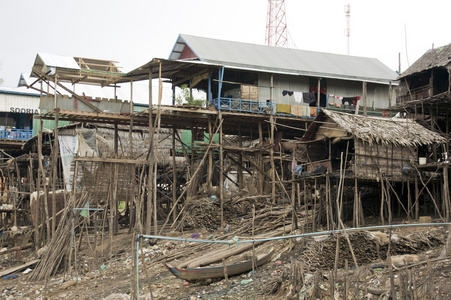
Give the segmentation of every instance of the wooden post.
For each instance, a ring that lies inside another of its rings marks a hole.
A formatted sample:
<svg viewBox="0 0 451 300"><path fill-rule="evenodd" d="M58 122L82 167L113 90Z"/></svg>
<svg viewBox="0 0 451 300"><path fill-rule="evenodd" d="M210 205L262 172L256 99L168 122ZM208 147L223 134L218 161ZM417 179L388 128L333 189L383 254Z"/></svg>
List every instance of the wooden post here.
<svg viewBox="0 0 451 300"><path fill-rule="evenodd" d="M360 226L359 221L359 212L358 195L358 181L356 176L355 179L355 185L354 202L354 212L353 217L354 215L353 222L354 227L358 227Z"/></svg>
<svg viewBox="0 0 451 300"><path fill-rule="evenodd" d="M44 208L46 221L47 235L47 242L51 241L50 240L50 235L51 231L49 219L48 206L48 186L47 182L46 175L42 162L42 139L43 121L44 120L40 119L40 125L38 139L38 154L39 168L42 178L41 178L43 183L44 193ZM38 195L39 197L39 192Z"/></svg>
<svg viewBox="0 0 451 300"><path fill-rule="evenodd" d="M450 196L449 189L448 170L448 166L446 163L443 168L443 200L445 203L445 211L444 215L446 223L447 222L449 222L450 216Z"/></svg>
<svg viewBox="0 0 451 300"><path fill-rule="evenodd" d="M54 136L54 140L52 152L52 237L55 233L56 225L56 216L55 218L56 210L56 195L57 175L58 155L59 151L58 142L58 130L59 114L60 110L59 108L55 108L55 119ZM56 94L55 92L55 96L56 98Z"/></svg>
<svg viewBox="0 0 451 300"><path fill-rule="evenodd" d="M118 153L118 138L119 140L118 133L118 125L116 122L114 125L114 153L117 157Z"/></svg>
<svg viewBox="0 0 451 300"><path fill-rule="evenodd" d="M320 93L321 89L321 78L318 78L317 83L317 107L320 107L320 97L321 91Z"/></svg>
<svg viewBox="0 0 451 300"><path fill-rule="evenodd" d="M147 235L150 235L151 231L151 221L152 209L153 187L152 189L153 183L153 158L154 160L153 153L153 138L154 134L152 110L152 72L153 71L149 70L149 138L149 143L148 166L147 189L146 223L145 230Z"/></svg>
<svg viewBox="0 0 451 300"><path fill-rule="evenodd" d="M258 123L259 140L259 144L260 150L258 153L258 161L260 165L260 166L263 170L263 136L262 123L260 120ZM264 187L263 176L262 172L258 172L258 188L260 195L261 193L262 196Z"/></svg>
<svg viewBox="0 0 451 300"><path fill-rule="evenodd" d="M213 166L213 149L210 148L209 152L208 153L209 157L208 158L208 169L207 182L209 187L211 188L212 186ZM209 142L211 142L212 137L213 139L212 124L211 115L209 115L208 118L208 128L209 138Z"/></svg>
<svg viewBox="0 0 451 300"><path fill-rule="evenodd" d="M306 185L305 178L303 181L304 200L305 214L305 218L308 222L308 201ZM305 223L307 222L302 222Z"/></svg>
<svg viewBox="0 0 451 300"><path fill-rule="evenodd" d="M388 100L389 108L391 108L392 104L392 83L390 80L389 85L389 93L388 97L389 95Z"/></svg>
<svg viewBox="0 0 451 300"><path fill-rule="evenodd" d="M365 82L362 83L363 95L363 99L364 113L365 118L367 115L367 83Z"/></svg>
<svg viewBox="0 0 451 300"><path fill-rule="evenodd" d="M412 206L411 192L410 187L410 181L408 178L407 182L407 186L408 208L408 214L407 216L408 220L412 219L412 210L411 212Z"/></svg>
<svg viewBox="0 0 451 300"><path fill-rule="evenodd" d="M239 189L242 190L243 188L243 158L241 150L240 149L239 155L238 174L238 179ZM242 140L241 125L239 125L238 130L238 140L239 146L241 149L242 145Z"/></svg>
<svg viewBox="0 0 451 300"><path fill-rule="evenodd" d="M135 222L135 214L134 197L134 193L132 188L131 190L129 198L130 199L127 199L129 207L129 233L132 233ZM129 136L129 155L130 159L133 159L133 129L134 115L132 112L130 117ZM130 174L133 174L134 170L135 170L135 166L131 165L129 166ZM134 178L132 178L130 182L134 182Z"/></svg>
<svg viewBox="0 0 451 300"><path fill-rule="evenodd" d="M316 206L317 198L316 200L317 194L317 179L316 177L314 181L315 187L314 196L312 198L312 207L313 211L312 216L312 224L313 232L316 232Z"/></svg>
<svg viewBox="0 0 451 300"><path fill-rule="evenodd" d="M113 185L112 202L113 226L113 234L117 235L118 231L118 217L117 213L118 205L117 197L118 183L118 164L114 162L114 178Z"/></svg>
<svg viewBox="0 0 451 300"><path fill-rule="evenodd" d="M415 208L415 219L418 220L419 218L419 194L418 181L418 177L419 176L415 175L415 200L414 204Z"/></svg>
<svg viewBox="0 0 451 300"><path fill-rule="evenodd" d="M270 115L271 132L270 141L271 148L270 149L270 155L271 171L271 175L272 185L271 183L272 191L271 195L272 201L272 203L275 204L275 198L276 200L275 193L275 172L274 153L274 147L275 143L274 136L274 119L273 115Z"/></svg>
<svg viewBox="0 0 451 300"><path fill-rule="evenodd" d="M154 161L153 161L155 172L154 170L153 187L154 196L153 203L153 208L154 230L154 234L156 235L158 234L157 213L157 177L158 163L157 154L159 143L159 137L161 125L161 105L163 88L162 81L162 63L160 60L159 65L159 84L158 99L157 120L156 138L155 147L153 151L154 153Z"/></svg>
<svg viewBox="0 0 451 300"><path fill-rule="evenodd" d="M226 261L224 258L222 259L224 274L226 286L230 285L229 284L228 278L228 274Z"/></svg>
<svg viewBox="0 0 451 300"><path fill-rule="evenodd" d="M177 186L177 181L176 162L176 157L175 138L175 133L176 129L174 127L172 130L172 162L173 166L172 193L172 204L173 208L176 205L178 185ZM176 214L176 209L173 209L173 222L175 222Z"/></svg>
<svg viewBox="0 0 451 300"><path fill-rule="evenodd" d="M329 210L330 204L330 200L329 193L330 187L329 174L326 174L326 181L325 185L326 193L326 218L327 230L330 230Z"/></svg>
<svg viewBox="0 0 451 300"><path fill-rule="evenodd" d="M194 128L194 124L192 123L190 127L191 131L191 139L190 143L191 151L190 150L191 155L190 166L191 164L191 169L194 169L195 165L195 159L196 153L194 149L195 149L195 134L197 134L197 130Z"/></svg>
<svg viewBox="0 0 451 300"><path fill-rule="evenodd" d="M291 167L291 171L292 175L291 177L292 181L291 188L291 192L292 212L292 230L294 230L298 228L298 225L296 213L296 200L295 195L296 191L295 176L295 167L297 167L293 164ZM293 162L295 162L295 150L294 149L292 154L293 156Z"/></svg>
<svg viewBox="0 0 451 300"><path fill-rule="evenodd" d="M219 111L219 115L220 129L219 135L220 151L219 155L220 160L220 164L219 185L220 194L221 222L221 226L224 227L224 217L223 213L224 197L224 193L223 189L224 183L224 166L223 155L224 157L223 148L223 133L222 120L223 116L221 111Z"/></svg>
<svg viewBox="0 0 451 300"><path fill-rule="evenodd" d="M381 204L380 208L381 224L384 225L384 206L385 198L384 187L383 189L384 183L383 178L381 178Z"/></svg>

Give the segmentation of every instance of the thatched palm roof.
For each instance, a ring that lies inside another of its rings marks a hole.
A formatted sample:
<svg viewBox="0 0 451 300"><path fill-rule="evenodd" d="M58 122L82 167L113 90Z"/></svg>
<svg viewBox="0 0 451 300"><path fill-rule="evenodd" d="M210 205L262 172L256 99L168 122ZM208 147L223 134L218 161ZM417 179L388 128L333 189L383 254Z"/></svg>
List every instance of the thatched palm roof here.
<svg viewBox="0 0 451 300"><path fill-rule="evenodd" d="M321 114L324 114L332 120L341 128L351 135L371 144L375 143L382 144L391 144L408 147L413 146L429 145L435 143L444 143L445 139L437 133L431 131L417 123L411 120L406 119L371 117L367 117L359 115L330 111L323 109Z"/></svg>
<svg viewBox="0 0 451 300"><path fill-rule="evenodd" d="M440 67L444 67L451 62L451 44L448 45L428 50L428 51L406 70L401 74L399 78L401 78L417 73L428 70L434 68Z"/></svg>

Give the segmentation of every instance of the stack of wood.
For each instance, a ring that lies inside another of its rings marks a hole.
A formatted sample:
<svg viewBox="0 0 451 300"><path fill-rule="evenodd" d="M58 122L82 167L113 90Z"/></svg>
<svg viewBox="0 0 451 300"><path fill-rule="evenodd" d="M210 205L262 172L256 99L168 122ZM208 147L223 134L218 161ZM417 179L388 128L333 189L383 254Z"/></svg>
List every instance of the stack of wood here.
<svg viewBox="0 0 451 300"><path fill-rule="evenodd" d="M344 236L340 234L328 237L325 241L314 242L306 248L302 255L302 259L306 265L314 269L333 269L335 261L336 253L337 237L339 240L339 245L338 268L343 268L345 260L353 261L349 246ZM418 233L414 233L406 237L395 235L392 238L390 255L410 254L414 254L437 246L444 243L440 239L440 235L437 231L433 231L426 234ZM379 246L379 258L376 242L368 232L354 232L348 234L354 252L359 265L366 264L377 261L380 258L385 261L388 249L388 243Z"/></svg>
<svg viewBox="0 0 451 300"><path fill-rule="evenodd" d="M221 213L219 200L214 201L210 198L206 197L190 201L180 225L186 228L204 228L208 230L216 230L222 226L230 225L233 231L237 234L248 232L252 225L252 214L253 206L255 206L255 233L268 232L292 222L292 207L286 207L273 205L269 198L258 196L246 196L244 197L238 197L226 200L224 204L224 222L227 224L221 224Z"/></svg>

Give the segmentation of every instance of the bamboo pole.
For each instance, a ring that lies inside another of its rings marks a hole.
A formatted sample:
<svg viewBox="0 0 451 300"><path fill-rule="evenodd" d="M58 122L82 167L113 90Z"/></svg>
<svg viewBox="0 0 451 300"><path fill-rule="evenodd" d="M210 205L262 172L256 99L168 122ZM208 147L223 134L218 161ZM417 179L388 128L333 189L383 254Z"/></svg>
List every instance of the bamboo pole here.
<svg viewBox="0 0 451 300"><path fill-rule="evenodd" d="M208 166L207 183L210 188L212 187L213 167L213 151L211 148L208 152ZM209 115L208 118L208 124L209 142L213 141L212 140L212 124L211 115Z"/></svg>
<svg viewBox="0 0 451 300"><path fill-rule="evenodd" d="M262 123L260 120L258 123L259 140L259 144L260 150L258 153L258 161L259 163L261 168L264 169L263 166L263 136ZM263 194L264 186L263 175L261 171L259 172L258 173L258 189L260 194Z"/></svg>
<svg viewBox="0 0 451 300"><path fill-rule="evenodd" d="M272 179L271 186L272 190L271 195L272 202L274 205L276 200L275 191L275 181L276 183L275 176L275 172L274 153L274 126L274 119L273 115L270 115L271 132L270 137L270 142L271 146L270 151L271 174L271 181Z"/></svg>
<svg viewBox="0 0 451 300"><path fill-rule="evenodd" d="M174 127L172 130L172 164L173 169L172 173L173 177L172 182L172 208L176 205L178 185L177 184L177 180L176 161L176 157L175 138L175 133L176 129ZM173 221L175 221L176 215L176 211L174 208L172 216L173 217Z"/></svg>
<svg viewBox="0 0 451 300"><path fill-rule="evenodd" d="M149 142L148 165L147 188L147 204L146 209L147 209L145 230L147 235L149 235L151 231L151 219L152 209L153 187L153 158L154 160L153 154L154 150L153 149L153 139L154 133L153 122L152 117L153 119L152 107L153 103L152 90L152 72L153 71L149 70L149 134L150 138Z"/></svg>
<svg viewBox="0 0 451 300"><path fill-rule="evenodd" d="M156 234L158 233L157 214L157 169L158 163L157 158L157 154L159 143L159 137L161 125L161 105L163 88L162 83L162 63L160 60L159 65L159 85L158 98L157 119L157 123L155 148L153 149L154 157L154 162L153 160L155 170L154 177L154 182L153 191L154 193L153 206L154 232Z"/></svg>
<svg viewBox="0 0 451 300"><path fill-rule="evenodd" d="M220 150L219 156L220 160L220 168L219 181L220 201L221 219L221 223L222 229L225 225L224 224L224 210L223 212L224 206L224 192L223 188L224 184L224 174L223 147L223 128L224 127L220 126L219 136ZM222 123L223 117L221 111L220 111L218 116L221 123Z"/></svg>
<svg viewBox="0 0 451 300"><path fill-rule="evenodd" d="M134 225L135 221L135 210L134 199L135 197L134 192L132 187L130 190L130 195L127 201L129 204L129 233L132 233L132 229ZM131 160L133 157L133 131L134 115L132 110L131 112L130 120L129 133L129 156ZM129 166L130 174L134 174L135 166L131 165ZM134 183L135 181L135 176L133 176L129 179ZM133 106L133 102L131 100L131 106Z"/></svg>
<svg viewBox="0 0 451 300"><path fill-rule="evenodd" d="M243 175L243 158L241 150L239 154L238 174L238 179L239 189L242 190L244 186ZM241 125L239 125L238 130L238 142L240 149L242 146L242 138Z"/></svg>
<svg viewBox="0 0 451 300"><path fill-rule="evenodd" d="M52 218L53 216L52 223L52 237L55 233L56 225L56 220L55 216L56 212L56 194L57 176L58 150L58 126L60 109L59 108L55 108L55 120L54 135L54 139L52 153ZM56 98L56 92L55 94L55 100ZM56 105L56 100L55 103Z"/></svg>
<svg viewBox="0 0 451 300"><path fill-rule="evenodd" d="M39 168L42 178L44 190L44 207L47 229L47 242L51 241L50 240L50 235L51 231L49 219L48 204L48 186L46 178L46 174L42 163L42 146L43 140L42 142L43 137L42 133L43 127L43 121L44 120L40 119L40 126L38 138L38 152L39 164Z"/></svg>

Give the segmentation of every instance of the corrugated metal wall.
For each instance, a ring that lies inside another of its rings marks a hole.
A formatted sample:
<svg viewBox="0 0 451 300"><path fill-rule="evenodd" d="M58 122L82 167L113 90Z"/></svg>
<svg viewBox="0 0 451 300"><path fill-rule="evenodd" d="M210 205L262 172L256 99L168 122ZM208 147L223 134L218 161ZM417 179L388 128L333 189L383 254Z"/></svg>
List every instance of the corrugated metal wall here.
<svg viewBox="0 0 451 300"><path fill-rule="evenodd" d="M291 76L274 74L273 102L287 104L298 104L295 101L293 96L283 96L281 91L285 90L297 92L309 92L309 77L301 76ZM363 96L363 84L359 81L348 81L336 79L327 79L327 93L342 97L348 97ZM387 108L389 103L389 86L381 84L369 83L367 85L367 106L381 109ZM258 82L259 88L259 101L265 101L270 98L270 79L271 75L266 73L260 73ZM395 95L393 87L392 104L394 104Z"/></svg>

